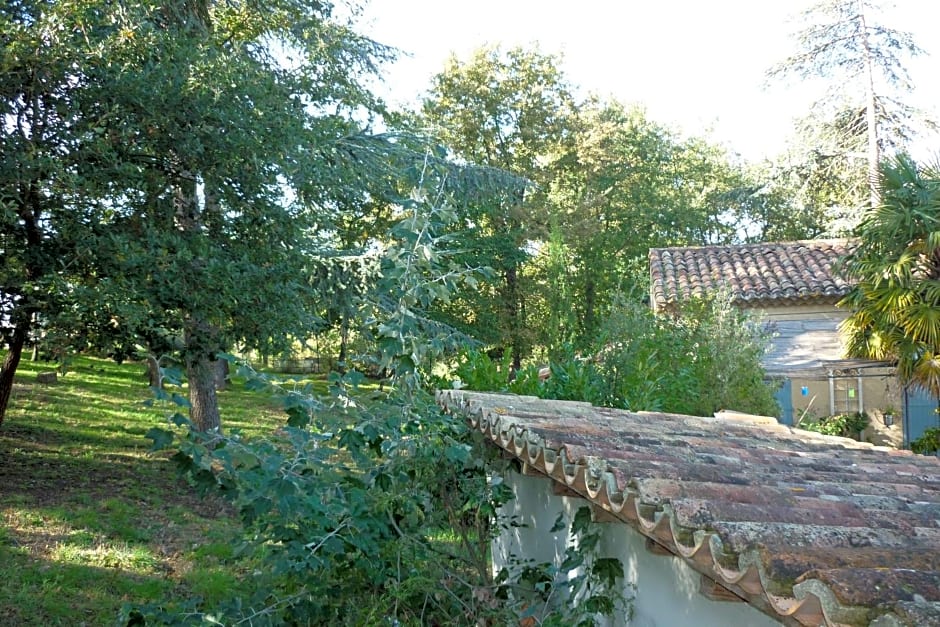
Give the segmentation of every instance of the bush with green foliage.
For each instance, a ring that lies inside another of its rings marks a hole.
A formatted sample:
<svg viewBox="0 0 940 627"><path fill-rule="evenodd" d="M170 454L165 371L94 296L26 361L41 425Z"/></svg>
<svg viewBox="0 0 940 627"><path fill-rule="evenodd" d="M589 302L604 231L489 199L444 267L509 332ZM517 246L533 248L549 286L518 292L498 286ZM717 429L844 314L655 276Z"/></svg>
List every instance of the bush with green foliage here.
<svg viewBox="0 0 940 627"><path fill-rule="evenodd" d="M521 369L511 381L507 362L500 368L479 351L465 352L457 372L463 386L474 390L505 391L555 399L587 401L596 405L637 410L663 411L694 415L711 415L722 408L763 415L776 415L778 408L760 361L766 347L766 338L759 325L723 298L697 299L683 304L674 315L656 315L642 304L622 298L604 326L592 358L581 357L568 346L550 363L551 377L539 382L536 368Z"/></svg>
<svg viewBox="0 0 940 627"><path fill-rule="evenodd" d="M654 313L641 303L621 298L603 327L602 347L598 354L598 367L604 379L609 405L634 410L652 410L694 415L711 415L718 410L727 409L763 415L776 415L778 408L761 363L767 344L766 334L755 320L731 305L729 297L720 295L709 299L693 299L680 304L675 312L663 315Z"/></svg>
<svg viewBox="0 0 940 627"><path fill-rule="evenodd" d="M544 382L541 397L563 400L577 400L599 405L605 405L605 383L595 362L576 353L571 345L565 345L550 364L550 375Z"/></svg>
<svg viewBox="0 0 940 627"><path fill-rule="evenodd" d="M458 364L454 370L452 380L457 387L475 390L502 391L507 389L511 376L511 356L507 351L502 360L491 359L484 351L476 349L469 349L461 352Z"/></svg>
<svg viewBox="0 0 940 627"><path fill-rule="evenodd" d="M861 433L871 422L866 412L853 412L824 417L817 420L799 424L799 428L827 435L832 435L859 439Z"/></svg>
<svg viewBox="0 0 940 627"><path fill-rule="evenodd" d="M910 443L911 450L916 453L921 454L935 454L940 452L940 428L936 427L932 427L925 430L921 436Z"/></svg>
<svg viewBox="0 0 940 627"><path fill-rule="evenodd" d="M232 501L244 526L244 544L238 549L259 555L265 567L255 574L257 596L214 608L191 607L199 621L171 606L169 621L160 607L128 608L125 618L146 617L149 624L190 624L218 620L224 624L252 617L252 624L423 624L428 622L459 623L466 612L485 614L489 610L473 597L474 588L487 588L489 521L497 506L510 496L502 485L489 485L484 467L486 449L473 448L467 427L459 420L442 414L427 396L369 398L355 389L360 379L353 373L333 379L332 399L321 401L297 393L284 396L289 422L278 434L263 440L245 441L236 433L206 437L193 432L184 437L175 458L194 483L204 490L219 490ZM174 433L156 429L150 435L158 442L169 445Z"/></svg>
<svg viewBox="0 0 940 627"><path fill-rule="evenodd" d="M617 560L593 558L598 536L582 513L571 524L572 544L562 564L529 564L522 572L492 575L489 554L490 539L505 526L521 524L498 516L498 507L512 498L512 490L500 479L510 466L461 417L444 414L427 393L400 387L388 394L367 393L356 388L363 378L355 373L331 377L331 397L319 399L297 390L286 391L270 376L241 369L253 386L282 393L289 423L270 438L248 441L238 433L206 434L191 430L180 439L176 460L193 483L202 490L218 490L232 502L245 529L238 552L252 555L263 564L251 576L255 597L235 598L208 608L197 599L125 607L120 620L127 625L255 624L460 625L513 623L531 614L543 624L593 624L594 613L611 613L618 604L615 584L623 577ZM148 436L161 448L175 444L177 431L155 427ZM585 599L576 607L556 602L567 594ZM178 413L173 420L180 426L189 427L188 419Z"/></svg>

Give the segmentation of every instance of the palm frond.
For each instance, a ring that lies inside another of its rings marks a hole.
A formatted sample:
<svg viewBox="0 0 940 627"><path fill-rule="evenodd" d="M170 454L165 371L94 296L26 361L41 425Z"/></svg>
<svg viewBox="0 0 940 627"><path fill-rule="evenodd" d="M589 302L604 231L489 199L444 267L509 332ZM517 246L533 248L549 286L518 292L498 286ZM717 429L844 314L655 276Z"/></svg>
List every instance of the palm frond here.
<svg viewBox="0 0 940 627"><path fill-rule="evenodd" d="M860 245L844 262L844 273L856 281L855 288L838 303L853 312L839 325L849 356L892 361L897 364L898 375L905 384L917 384L940 396L940 168L922 168L909 156L900 154L882 165L882 204L866 213L859 226Z"/></svg>

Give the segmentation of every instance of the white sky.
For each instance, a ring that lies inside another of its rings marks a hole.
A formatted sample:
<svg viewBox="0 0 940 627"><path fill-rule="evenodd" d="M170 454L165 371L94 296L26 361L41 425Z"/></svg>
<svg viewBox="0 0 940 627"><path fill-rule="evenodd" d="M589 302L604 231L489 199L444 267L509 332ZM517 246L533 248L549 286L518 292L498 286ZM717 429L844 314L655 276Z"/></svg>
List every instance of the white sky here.
<svg viewBox="0 0 940 627"><path fill-rule="evenodd" d="M482 44L500 44L505 48L536 43L543 53L563 54L562 70L582 94L594 93L645 106L650 118L687 134L707 137L752 160L778 155L788 138L794 116L805 115L820 92L805 87L776 84L763 89L765 70L795 50L790 34L800 25L792 20L810 0L579 0L563 2L548 0L370 0L359 28L376 40L411 54L384 70L385 84L379 91L398 104L416 103L452 51L462 60ZM940 44L931 50L940 18L940 3L933 0L900 0L879 21L893 28L910 30L928 55L913 60L909 68L918 89L908 101L929 111L935 119L940 88ZM917 156L940 155L940 144L918 146Z"/></svg>

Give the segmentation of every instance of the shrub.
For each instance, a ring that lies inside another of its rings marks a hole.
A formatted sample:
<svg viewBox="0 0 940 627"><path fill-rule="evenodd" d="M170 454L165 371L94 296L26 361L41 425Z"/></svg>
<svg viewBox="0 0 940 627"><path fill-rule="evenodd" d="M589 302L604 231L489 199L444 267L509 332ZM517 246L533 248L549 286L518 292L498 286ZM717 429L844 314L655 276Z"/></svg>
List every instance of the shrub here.
<svg viewBox="0 0 940 627"><path fill-rule="evenodd" d="M191 431L182 440L175 458L188 477L203 490L220 490L233 504L245 529L239 552L256 556L264 565L253 574L256 596L205 608L197 601L125 609L124 618L133 624L192 624L216 620L223 624L467 624L466 614L488 615L498 622L512 619L509 611L486 605L477 591L495 590L488 564L488 547L496 508L512 495L504 486L490 483L484 462L500 463L459 418L442 414L430 397L419 392L370 397L364 391L354 391L352 375L333 377L333 397L322 401L288 393L284 404L290 411L290 424L263 440L245 441L238 433L203 435ZM150 436L167 445L173 433L156 429Z"/></svg>
<svg viewBox="0 0 940 627"><path fill-rule="evenodd" d="M521 369L510 383L508 358L499 365L478 351L465 352L455 373L465 388L482 391L507 391L552 399L585 401L599 406L700 415L711 415L722 408L764 415L776 415L778 409L772 387L765 382L764 371L760 361L766 347L766 337L756 322L731 306L727 299L699 299L686 303L673 315L656 315L642 304L621 298L603 327L603 333L591 358L580 357L570 346L562 348L551 362L551 376L544 383L538 379L536 367Z"/></svg>
<svg viewBox="0 0 940 627"><path fill-rule="evenodd" d="M602 406L606 404L607 396L604 389L604 382L593 360L584 358L576 353L570 345L566 345L550 365L550 376L543 384L540 395L543 398L583 401Z"/></svg>
<svg viewBox="0 0 940 627"><path fill-rule="evenodd" d="M498 508L512 497L512 490L500 480L510 465L459 417L442 413L430 396L416 389L396 388L391 394L377 395L355 390L358 376L332 376L332 398L318 399L291 391L284 396L289 424L265 439L247 442L236 431L225 435L187 432L174 458L192 482L203 490L218 490L232 502L245 530L237 553L250 555L260 564L249 577L256 594L206 607L199 599L169 600L165 603L124 607L121 618L124 625L281 624L428 625L515 624L527 608L529 585L519 577L493 576L489 556L490 539L506 522L498 519ZM558 585L590 590L592 602L577 610L563 605L545 607L539 618L549 624L584 624L596 611L611 608L605 586L619 573L608 560L597 560L593 570L577 570L595 549L583 515L571 523L571 534L580 540L569 564L545 566ZM173 444L176 432L155 428L147 436L164 447ZM254 387L282 390L271 377L250 378ZM174 421L185 427L189 422L178 414Z"/></svg>
<svg viewBox="0 0 940 627"><path fill-rule="evenodd" d="M460 387L472 390L498 392L507 390L509 385L511 365L511 355L507 352L504 358L500 361L493 360L485 352L475 349L462 351L459 357L459 361L454 373Z"/></svg>
<svg viewBox="0 0 940 627"><path fill-rule="evenodd" d="M870 420L867 414L863 412L848 413L819 418L817 421L804 423L799 425L803 429L827 435L832 435L859 439L861 433L869 425Z"/></svg>
<svg viewBox="0 0 940 627"><path fill-rule="evenodd" d="M652 410L697 415L711 415L722 408L764 415L775 415L778 409L771 387L766 383L761 359L766 349L767 337L755 320L731 306L728 298L716 297L708 299L695 299L683 304L672 315L656 315L642 304L620 298L603 328L602 342L597 359L609 405L634 410Z"/></svg>
<svg viewBox="0 0 940 627"><path fill-rule="evenodd" d="M508 357L499 362L494 361L484 353L474 350L464 352L454 373L456 383L462 388L475 391L504 392L561 400L573 400L590 402L602 406L608 398L604 391L603 379L592 360L580 358L568 346L561 358L551 361L549 378L543 381L539 375L540 368L530 364L510 375L510 361ZM443 382L447 388L451 384Z"/></svg>
<svg viewBox="0 0 940 627"><path fill-rule="evenodd" d="M936 427L932 427L925 430L921 436L910 443L911 450L916 453L921 454L936 454L940 449L940 428Z"/></svg>
<svg viewBox="0 0 940 627"><path fill-rule="evenodd" d="M515 375L509 383L508 387L509 391L515 394L532 396L543 397L544 383L540 378L538 366L530 364L516 371Z"/></svg>

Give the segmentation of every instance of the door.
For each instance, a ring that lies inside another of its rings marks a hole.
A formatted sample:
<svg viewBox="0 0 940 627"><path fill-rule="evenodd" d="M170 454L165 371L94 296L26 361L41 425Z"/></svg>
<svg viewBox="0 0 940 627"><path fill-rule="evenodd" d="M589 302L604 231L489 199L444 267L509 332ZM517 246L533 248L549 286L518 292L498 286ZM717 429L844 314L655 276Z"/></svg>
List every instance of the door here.
<svg viewBox="0 0 940 627"><path fill-rule="evenodd" d="M940 416L937 412L938 400L920 386L911 386L904 389L904 446L908 447L911 441L920 437L928 427L940 427Z"/></svg>
<svg viewBox="0 0 940 627"><path fill-rule="evenodd" d="M774 395L780 407L780 412L777 420L782 424L793 426L793 420L792 383L791 379L785 379L780 387Z"/></svg>

